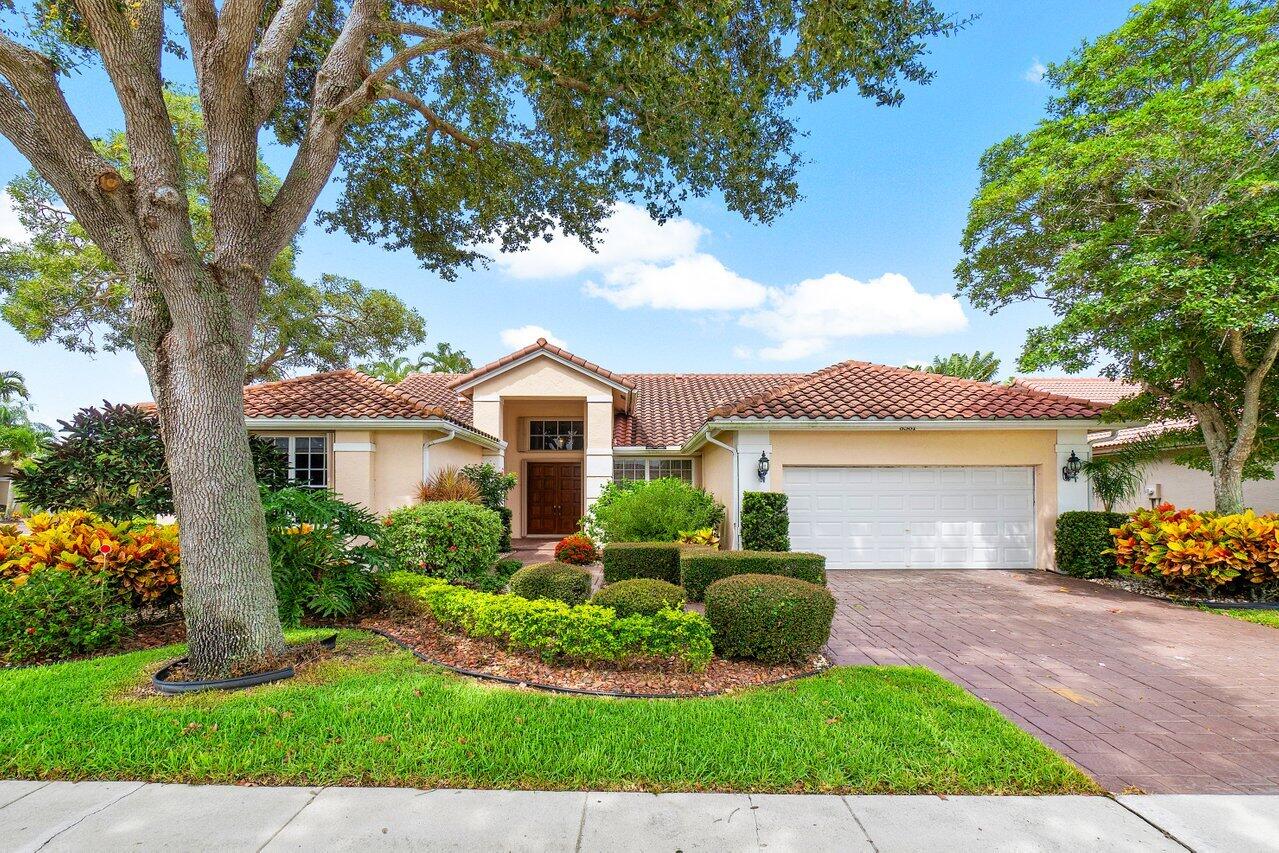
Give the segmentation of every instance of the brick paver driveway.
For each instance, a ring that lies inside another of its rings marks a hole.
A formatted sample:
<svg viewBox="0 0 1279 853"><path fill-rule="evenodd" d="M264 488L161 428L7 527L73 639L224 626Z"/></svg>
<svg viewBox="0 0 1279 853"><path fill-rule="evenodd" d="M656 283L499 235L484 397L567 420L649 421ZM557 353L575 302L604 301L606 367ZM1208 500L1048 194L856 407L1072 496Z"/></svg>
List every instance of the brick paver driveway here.
<svg viewBox="0 0 1279 853"><path fill-rule="evenodd" d="M919 664L934 670L999 708L1005 715L1089 772L1110 792L1135 787L1150 793L1279 792L1279 630L1160 602L1043 572L983 571L833 571L828 582L839 603L829 648L838 664Z"/></svg>

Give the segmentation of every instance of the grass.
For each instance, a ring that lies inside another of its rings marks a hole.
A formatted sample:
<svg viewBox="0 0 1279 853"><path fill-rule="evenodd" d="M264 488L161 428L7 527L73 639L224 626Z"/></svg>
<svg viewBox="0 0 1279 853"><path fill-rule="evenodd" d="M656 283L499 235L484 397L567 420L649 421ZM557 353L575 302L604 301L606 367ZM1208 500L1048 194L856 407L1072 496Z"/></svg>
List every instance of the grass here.
<svg viewBox="0 0 1279 853"><path fill-rule="evenodd" d="M1225 609L1202 607L1203 610L1227 616L1244 621L1251 622L1279 629L1279 610L1245 609Z"/></svg>
<svg viewBox="0 0 1279 853"><path fill-rule="evenodd" d="M997 793L1097 792L1094 784L1073 766L963 690L921 668L838 667L821 676L727 697L679 700L620 700L552 695L483 684L429 667L376 636L343 631L338 646L350 656L321 662L289 681L238 692L171 697L139 695L139 688L162 661L181 653L178 647L0 673L0 778L130 779L193 782L244 782L310 785L350 784L555 789Z"/></svg>

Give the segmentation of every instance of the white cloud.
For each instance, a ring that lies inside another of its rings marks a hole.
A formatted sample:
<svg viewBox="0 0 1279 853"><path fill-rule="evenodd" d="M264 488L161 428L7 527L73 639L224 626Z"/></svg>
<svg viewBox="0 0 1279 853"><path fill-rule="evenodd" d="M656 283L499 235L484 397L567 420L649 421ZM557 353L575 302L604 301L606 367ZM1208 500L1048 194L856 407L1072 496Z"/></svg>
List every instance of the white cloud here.
<svg viewBox="0 0 1279 853"><path fill-rule="evenodd" d="M544 327L530 324L524 326L502 330L500 336L502 343L512 351L520 349L535 342L540 338L545 338L549 344L567 349L566 343Z"/></svg>
<svg viewBox="0 0 1279 853"><path fill-rule="evenodd" d="M1032 63L1022 75L1024 80L1036 84L1042 84L1047 71L1046 66L1040 61L1038 57L1034 57Z"/></svg>
<svg viewBox="0 0 1279 853"><path fill-rule="evenodd" d="M959 302L951 294L928 294L917 291L906 277L892 272L864 283L835 272L819 278L806 280L787 288L769 288L766 308L745 314L740 320L741 325L757 330L778 343L760 350L759 357L774 360L792 360L816 354L836 339L877 335L934 335L960 331L967 327L967 319Z"/></svg>
<svg viewBox="0 0 1279 853"><path fill-rule="evenodd" d="M767 292L765 287L728 269L714 256L702 252L675 259L664 267L649 263L633 263L619 266L605 272L602 284L588 280L582 291L588 295L605 299L620 309L644 307L681 310L736 310L757 307L763 303Z"/></svg>
<svg viewBox="0 0 1279 853"><path fill-rule="evenodd" d="M0 238L15 241L25 241L29 239L28 232L19 220L13 198L6 190L0 193Z"/></svg>
<svg viewBox="0 0 1279 853"><path fill-rule="evenodd" d="M618 203L602 224L605 233L597 239L594 252L582 245L578 239L560 234L549 241L535 241L526 251L505 254L490 246L488 252L502 271L518 279L540 279L576 275L590 270L605 271L624 264L662 263L693 254L706 229L687 219L675 219L659 226L643 208L627 203Z"/></svg>

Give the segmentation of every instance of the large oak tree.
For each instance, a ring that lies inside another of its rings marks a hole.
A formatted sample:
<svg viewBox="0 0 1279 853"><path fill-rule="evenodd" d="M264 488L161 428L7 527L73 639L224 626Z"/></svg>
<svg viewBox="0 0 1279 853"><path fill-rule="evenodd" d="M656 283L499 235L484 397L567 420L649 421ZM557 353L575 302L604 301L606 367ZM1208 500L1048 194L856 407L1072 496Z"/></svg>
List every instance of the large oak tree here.
<svg viewBox="0 0 1279 853"><path fill-rule="evenodd" d="M241 383L268 267L308 219L322 189L340 165L344 190L334 209L320 214L322 225L392 249L406 248L444 277L480 260L486 243L516 251L556 229L590 243L615 198L639 198L657 218L673 215L686 195L719 192L729 209L767 223L797 198L796 128L787 114L792 103L850 87L884 105L899 102L903 83L930 78L921 60L928 39L955 27L926 0L632 0L570 3L532 0L180 0L178 16L167 16L165 0L38 0L38 15L14 15L0 45L0 129L54 189L98 248L131 280L133 346L146 370L161 418L182 538L185 609L192 664L203 673L280 650L283 642L272 590L263 520L243 427ZM190 61L205 122L212 250L202 254L193 239L185 175L165 103L163 65ZM132 172L124 177L95 149L59 88L59 76L71 62L101 65L123 109ZM263 197L257 167L260 138L268 130L293 151L293 162L277 192Z"/></svg>
<svg viewBox="0 0 1279 853"><path fill-rule="evenodd" d="M1082 47L1067 61L1049 68L1046 79L1056 91L1046 120L1031 132L1013 136L986 152L964 239L965 256L956 270L960 288L977 305L995 311L1013 302L1042 301L1056 314L1056 323L1031 330L1020 360L1023 371L1057 366L1074 372L1099 364L1107 375L1139 384L1144 392L1114 408L1115 417L1196 421L1214 482L1216 510L1233 513L1243 507L1242 481L1259 459L1272 459L1279 405L1279 50L1279 6L1272 0L1151 0L1116 31Z"/></svg>

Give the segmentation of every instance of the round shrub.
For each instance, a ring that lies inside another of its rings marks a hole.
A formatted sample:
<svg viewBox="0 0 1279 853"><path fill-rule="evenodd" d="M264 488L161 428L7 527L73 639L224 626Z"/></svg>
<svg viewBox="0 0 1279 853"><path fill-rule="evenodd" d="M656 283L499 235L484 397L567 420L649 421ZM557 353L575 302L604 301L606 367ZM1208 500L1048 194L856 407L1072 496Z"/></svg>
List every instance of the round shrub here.
<svg viewBox="0 0 1279 853"><path fill-rule="evenodd" d="M802 662L818 652L829 637L836 602L826 588L799 579L782 576L746 574L724 578L711 584L705 593L705 615L713 627L715 650L725 657L754 659L768 663Z"/></svg>
<svg viewBox="0 0 1279 853"><path fill-rule="evenodd" d="M382 542L391 568L422 572L452 581L466 580L488 572L498 558L502 527L499 514L478 504L456 501L443 501L419 504L395 510L386 516Z"/></svg>
<svg viewBox="0 0 1279 853"><path fill-rule="evenodd" d="M686 599L683 589L671 583L657 579L637 578L607 585L592 597L591 603L599 606L612 608L620 619L634 614L651 616L666 608L677 610L682 609Z"/></svg>
<svg viewBox="0 0 1279 853"><path fill-rule="evenodd" d="M574 565L589 565L597 561L598 553L592 540L582 534L572 534L562 539L555 547L554 554L556 561Z"/></svg>
<svg viewBox="0 0 1279 853"><path fill-rule="evenodd" d="M511 593L526 599L553 599L572 605L584 603L591 594L591 574L583 567L554 562L548 562L523 567L510 578L509 587Z"/></svg>
<svg viewBox="0 0 1279 853"><path fill-rule="evenodd" d="M57 660L115 645L128 631L124 620L129 609L107 574L81 575L51 567L41 567L7 582L0 582L0 662L14 664Z"/></svg>

